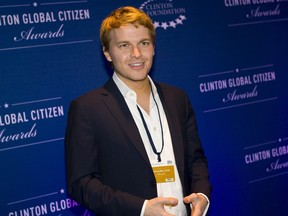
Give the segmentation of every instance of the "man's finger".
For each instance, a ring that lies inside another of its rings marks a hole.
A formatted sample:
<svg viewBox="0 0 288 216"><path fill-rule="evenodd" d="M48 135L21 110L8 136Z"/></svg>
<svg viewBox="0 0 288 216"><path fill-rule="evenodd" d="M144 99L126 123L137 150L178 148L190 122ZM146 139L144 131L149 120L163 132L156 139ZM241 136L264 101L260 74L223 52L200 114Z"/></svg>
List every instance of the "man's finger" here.
<svg viewBox="0 0 288 216"><path fill-rule="evenodd" d="M192 193L194 194L190 194L190 195L183 198L183 200L186 204L194 202L198 200L199 199L197 195L198 194Z"/></svg>
<svg viewBox="0 0 288 216"><path fill-rule="evenodd" d="M177 198L169 197L168 198L158 197L157 199L160 204L167 206L173 206L178 205L178 200Z"/></svg>

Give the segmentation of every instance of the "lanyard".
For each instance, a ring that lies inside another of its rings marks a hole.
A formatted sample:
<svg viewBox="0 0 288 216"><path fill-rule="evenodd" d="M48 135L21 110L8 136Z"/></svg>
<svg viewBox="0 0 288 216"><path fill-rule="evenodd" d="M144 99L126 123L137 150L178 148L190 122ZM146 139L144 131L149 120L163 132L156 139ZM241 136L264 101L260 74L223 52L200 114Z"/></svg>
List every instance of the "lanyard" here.
<svg viewBox="0 0 288 216"><path fill-rule="evenodd" d="M161 162L161 153L163 152L164 144L163 130L162 123L161 119L160 114L159 108L154 96L152 89L151 90L152 94L154 102L155 102L157 110L160 123L161 130L162 146L160 152L157 152L156 148L151 135L148 128L142 112L141 111L138 105L137 106L138 111L142 120L142 122L143 124L147 135L151 146L153 151L157 156L158 162Z"/></svg>

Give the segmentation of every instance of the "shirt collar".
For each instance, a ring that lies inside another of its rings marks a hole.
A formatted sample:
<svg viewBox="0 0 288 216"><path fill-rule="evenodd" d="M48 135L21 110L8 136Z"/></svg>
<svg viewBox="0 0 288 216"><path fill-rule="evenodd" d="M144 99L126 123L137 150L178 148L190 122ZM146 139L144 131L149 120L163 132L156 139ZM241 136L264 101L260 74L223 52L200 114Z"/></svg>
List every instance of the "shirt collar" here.
<svg viewBox="0 0 288 216"><path fill-rule="evenodd" d="M131 90L119 77L116 72L114 72L112 78L115 83L123 96L123 97L127 97L131 98L131 95L135 95L134 96L136 100L136 95L135 91ZM157 91L157 89L153 81L149 75L148 74L148 78L150 83L152 87L152 90L155 96L158 94Z"/></svg>

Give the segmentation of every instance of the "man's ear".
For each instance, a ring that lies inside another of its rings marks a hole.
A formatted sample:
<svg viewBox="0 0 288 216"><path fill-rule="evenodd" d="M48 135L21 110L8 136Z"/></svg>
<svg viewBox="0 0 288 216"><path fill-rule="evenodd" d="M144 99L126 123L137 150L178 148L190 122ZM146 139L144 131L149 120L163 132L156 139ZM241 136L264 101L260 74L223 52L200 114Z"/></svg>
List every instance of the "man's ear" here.
<svg viewBox="0 0 288 216"><path fill-rule="evenodd" d="M113 62L112 61L111 57L109 53L105 48L104 46L102 50L103 50L103 53L106 58L109 62Z"/></svg>

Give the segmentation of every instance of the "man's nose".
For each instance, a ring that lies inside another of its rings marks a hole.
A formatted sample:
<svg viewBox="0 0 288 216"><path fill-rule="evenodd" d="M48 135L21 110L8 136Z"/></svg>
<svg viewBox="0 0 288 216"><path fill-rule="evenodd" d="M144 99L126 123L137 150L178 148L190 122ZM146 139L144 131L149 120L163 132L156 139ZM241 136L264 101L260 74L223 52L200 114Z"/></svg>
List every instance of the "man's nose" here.
<svg viewBox="0 0 288 216"><path fill-rule="evenodd" d="M136 59L141 57L142 54L139 48L137 47L133 47L132 50L131 54L132 58L136 58Z"/></svg>

